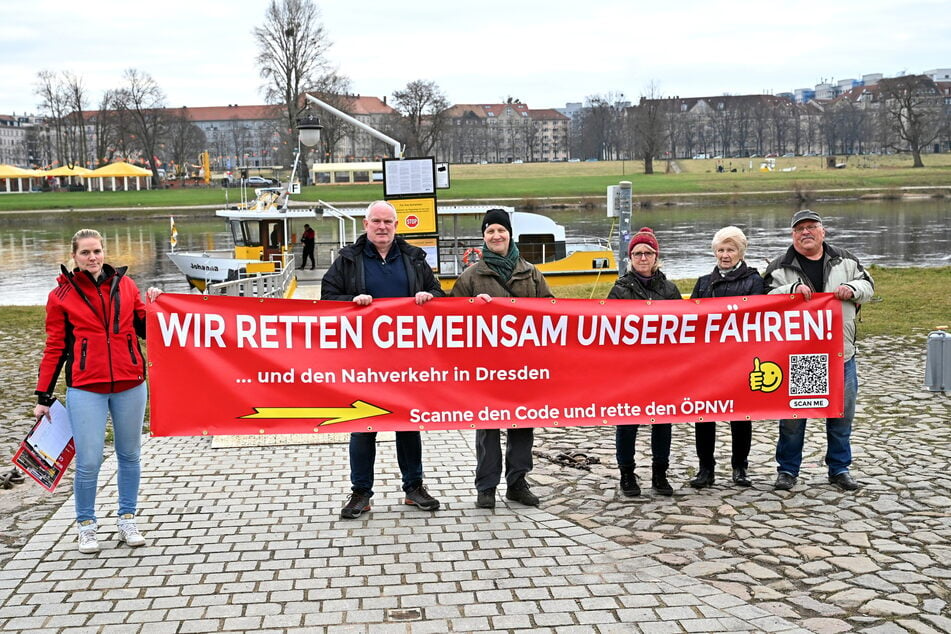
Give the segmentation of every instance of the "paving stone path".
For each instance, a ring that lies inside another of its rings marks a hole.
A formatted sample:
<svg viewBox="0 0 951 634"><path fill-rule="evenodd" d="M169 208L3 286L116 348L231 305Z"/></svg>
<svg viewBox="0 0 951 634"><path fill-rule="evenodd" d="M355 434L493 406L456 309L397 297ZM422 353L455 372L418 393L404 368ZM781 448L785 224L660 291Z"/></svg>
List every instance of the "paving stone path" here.
<svg viewBox="0 0 951 634"><path fill-rule="evenodd" d="M374 510L356 521L339 520L337 513L347 494L347 452L344 444L214 449L209 439L155 438L145 443L140 519L150 544L134 551L116 543L113 523L102 522L103 552L96 558L76 553L68 485L51 497L30 483L0 493L0 632L461 632L484 631L541 632L951 632L951 495L951 396L922 390L924 341L884 338L864 342L859 363L861 387L853 439L854 473L864 488L845 494L827 484L822 459L825 443L822 423L809 423L801 480L792 492L773 492L775 423L755 423L751 467L754 488L742 490L728 482L728 454L721 450L717 485L698 492L685 485L696 469L692 425L675 425L670 476L676 495L626 498L618 493L612 428L566 428L537 431L535 489L544 499L538 510L500 501L494 512L474 508L472 433L431 431L424 437L429 488L444 504L435 515L403 506L392 443L381 443ZM27 426L36 357L35 343L5 338L0 328L1 441L10 453ZM107 516L115 504L114 459L104 465L100 516ZM649 436L638 438L638 473L649 483ZM559 453L584 452L590 470L566 466ZM728 447L728 429L724 425L718 441Z"/></svg>
<svg viewBox="0 0 951 634"><path fill-rule="evenodd" d="M533 480L543 484L544 509L603 536L782 617L818 632L951 632L951 395L923 390L924 344L907 339L875 338L859 346L860 391L853 433L853 473L863 486L855 493L842 493L827 483L824 424L812 420L807 426L804 461L798 485L790 492L774 492L776 423L755 423L751 461L752 489L737 488L730 482L728 425L718 425L718 472L715 487L698 491L686 485L697 469L692 426L674 425L670 478L676 490L672 499L653 495L650 489L649 434L638 434L638 470L645 495L628 499L618 492L613 429L570 428L540 431L535 447L549 456L581 451L600 460L589 471L567 469L543 458L537 461Z"/></svg>

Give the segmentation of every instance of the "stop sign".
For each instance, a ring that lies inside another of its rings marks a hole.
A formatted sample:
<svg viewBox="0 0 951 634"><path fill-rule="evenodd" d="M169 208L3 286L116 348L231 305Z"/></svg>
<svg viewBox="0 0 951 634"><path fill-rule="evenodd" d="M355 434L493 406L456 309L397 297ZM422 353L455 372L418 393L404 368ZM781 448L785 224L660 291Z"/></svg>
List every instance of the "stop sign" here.
<svg viewBox="0 0 951 634"><path fill-rule="evenodd" d="M418 226L420 221L419 217L414 215L408 215L405 220L405 225L406 223L407 228L414 228Z"/></svg>

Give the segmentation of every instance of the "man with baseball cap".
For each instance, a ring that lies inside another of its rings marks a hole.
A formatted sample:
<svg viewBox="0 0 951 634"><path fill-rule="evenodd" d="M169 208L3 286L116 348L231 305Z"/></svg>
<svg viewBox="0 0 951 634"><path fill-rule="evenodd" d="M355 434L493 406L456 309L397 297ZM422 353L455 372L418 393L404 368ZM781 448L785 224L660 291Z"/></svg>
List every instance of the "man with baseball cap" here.
<svg viewBox="0 0 951 634"><path fill-rule="evenodd" d="M806 301L816 292L831 292L842 304L842 320L844 332L844 349L845 399L842 417L826 419L827 449L825 457L829 482L843 491L855 491L859 485L850 474L851 454L850 437L858 386L855 358L856 317L861 304L871 300L874 288L873 280L855 256L846 250L825 242L825 231L820 214L805 208L795 213L791 222L792 244L783 255L771 261L763 275L771 294L801 294ZM791 490L796 483L801 465L806 423L803 419L780 420L776 457L778 465L778 475L774 488L778 490Z"/></svg>

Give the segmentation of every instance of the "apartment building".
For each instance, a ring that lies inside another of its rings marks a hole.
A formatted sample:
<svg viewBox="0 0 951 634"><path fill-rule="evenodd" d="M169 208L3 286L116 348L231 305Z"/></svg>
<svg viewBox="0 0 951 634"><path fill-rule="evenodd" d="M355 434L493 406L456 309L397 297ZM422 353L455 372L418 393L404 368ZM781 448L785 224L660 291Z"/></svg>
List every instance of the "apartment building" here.
<svg viewBox="0 0 951 634"><path fill-rule="evenodd" d="M452 162L463 163L568 160L569 118L554 109L532 109L526 104L516 102L495 104L458 104L449 108L449 128L440 149L440 155Z"/></svg>
<svg viewBox="0 0 951 634"><path fill-rule="evenodd" d="M34 117L13 115L0 115L0 164L7 164L23 168L32 167L33 159L36 153L36 127L41 121Z"/></svg>

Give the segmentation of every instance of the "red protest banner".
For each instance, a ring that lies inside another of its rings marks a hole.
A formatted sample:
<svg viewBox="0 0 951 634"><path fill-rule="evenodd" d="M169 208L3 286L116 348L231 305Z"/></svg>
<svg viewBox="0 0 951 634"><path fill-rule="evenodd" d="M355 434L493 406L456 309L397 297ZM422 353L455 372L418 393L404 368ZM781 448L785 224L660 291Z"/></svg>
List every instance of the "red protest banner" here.
<svg viewBox="0 0 951 634"><path fill-rule="evenodd" d="M154 435L206 435L602 425L841 416L843 381L841 307L831 294L817 294L807 303L798 294L677 301L583 300L496 298L491 302L466 298L437 299L419 307L410 299L381 299L364 308L345 302L195 296L164 293L149 307L147 339L151 381L151 430Z"/></svg>

